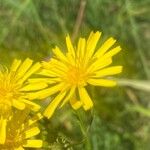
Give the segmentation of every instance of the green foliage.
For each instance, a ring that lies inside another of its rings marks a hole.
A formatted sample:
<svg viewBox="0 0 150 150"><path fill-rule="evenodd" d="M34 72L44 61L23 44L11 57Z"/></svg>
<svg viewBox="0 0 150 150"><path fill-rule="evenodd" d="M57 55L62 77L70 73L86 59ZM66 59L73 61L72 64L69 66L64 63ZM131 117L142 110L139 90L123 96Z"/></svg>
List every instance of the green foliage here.
<svg viewBox="0 0 150 150"><path fill-rule="evenodd" d="M86 6L83 20L79 31L79 35L86 35L92 30L99 30L103 32L104 39L110 36L116 37L123 49L123 50L118 56L116 62L124 66L124 70L121 76L122 78L126 78L128 80L119 80L121 87L109 89L101 88L93 88L89 87L89 91L95 103L94 113L84 114L81 110L80 114L75 114L69 106L67 106L57 112L55 117L50 120L45 120L41 122L42 131L40 135L45 141L44 149L53 149L57 150L66 149L65 145L71 149L100 150L150 150L150 128L149 119L150 115L149 108L150 104L149 99L149 88L150 72L150 61L149 41L150 37L149 24L149 8L150 4L149 0L93 0L86 0ZM80 5L80 0L47 0L43 1L39 0L0 0L0 62L9 65L13 58L21 58L30 57L36 60L40 60L47 59L51 54L51 49L56 45L61 46L64 51L65 49L64 42L66 33L73 34L75 24ZM93 116L93 122L91 122Z"/></svg>

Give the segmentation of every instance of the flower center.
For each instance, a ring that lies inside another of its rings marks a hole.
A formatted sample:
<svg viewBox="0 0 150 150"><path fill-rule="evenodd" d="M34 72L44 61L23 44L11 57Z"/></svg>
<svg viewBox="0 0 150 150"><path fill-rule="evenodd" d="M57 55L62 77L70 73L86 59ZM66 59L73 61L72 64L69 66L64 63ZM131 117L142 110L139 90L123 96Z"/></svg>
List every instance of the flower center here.
<svg viewBox="0 0 150 150"><path fill-rule="evenodd" d="M6 87L2 85L0 85L0 103L9 103L7 102L13 99L11 98L15 98L17 93L17 91L16 91L14 86L11 87L7 86Z"/></svg>
<svg viewBox="0 0 150 150"><path fill-rule="evenodd" d="M9 89L5 89L1 87L0 87L0 101L1 103L2 99L11 99L9 98L13 97L13 92L8 90Z"/></svg>
<svg viewBox="0 0 150 150"><path fill-rule="evenodd" d="M18 87L15 81L15 77L13 80L10 75L11 74L2 74L4 75L0 77L0 112L1 114L5 114L5 112L7 112L11 109L12 101L12 100L17 98L19 96L19 92Z"/></svg>
<svg viewBox="0 0 150 150"><path fill-rule="evenodd" d="M24 138L20 132L20 129L19 131L14 128L13 127L13 131L11 128L9 128L7 136L7 138L4 145L0 145L2 148L6 148L9 149L13 148L18 147L21 145L22 145L23 141L23 137L24 139L25 137Z"/></svg>
<svg viewBox="0 0 150 150"><path fill-rule="evenodd" d="M68 83L72 86L73 85L77 86L80 85L85 86L86 84L87 75L84 69L83 69L79 67L71 66L68 71L67 76L67 80L66 78L67 82Z"/></svg>

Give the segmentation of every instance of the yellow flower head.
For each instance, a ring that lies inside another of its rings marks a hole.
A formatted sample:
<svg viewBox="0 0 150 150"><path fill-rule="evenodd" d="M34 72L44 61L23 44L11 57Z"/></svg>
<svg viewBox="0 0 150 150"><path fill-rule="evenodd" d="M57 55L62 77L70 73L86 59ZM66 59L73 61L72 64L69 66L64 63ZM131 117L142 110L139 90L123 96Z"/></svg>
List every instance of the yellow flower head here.
<svg viewBox="0 0 150 150"><path fill-rule="evenodd" d="M84 110L88 110L93 107L93 103L85 87L88 85L111 87L116 85L116 81L108 79L108 76L117 74L122 71L122 66L118 66L108 67L112 62L112 57L116 54L121 50L120 46L116 46L112 48L112 47L116 41L115 39L111 37L104 42L101 47L96 50L96 46L99 39L101 35L101 33L97 31L96 33L93 32L92 31L87 40L84 38L79 39L77 47L74 48L71 41L69 36L66 37L67 53L63 54L61 50L57 47L53 49L54 57L47 62L42 62L43 68L40 74L45 76L45 79L40 79L46 82L51 86L38 92L31 94L30 98L37 97L41 99L51 95L56 94L56 96L45 110L44 115L49 118L53 113L58 106L62 107L65 103L69 101L71 105L75 110L83 106Z"/></svg>
<svg viewBox="0 0 150 150"><path fill-rule="evenodd" d="M40 129L38 127L36 123L38 120L42 118L42 115L40 114L39 113L32 117L29 117L29 110L25 109L26 110L22 111L17 110L11 117L8 122L7 128L7 132L0 132L0 148L3 150L25 150L23 149L27 147L36 148L41 148L43 143L42 140L38 139L33 139L33 137L40 133ZM3 120L0 120L0 125L2 128L5 124L1 122ZM5 142L2 142L3 141Z"/></svg>
<svg viewBox="0 0 150 150"><path fill-rule="evenodd" d="M18 108L16 109L22 110L24 109L26 105L31 105L33 110L37 110L40 108L39 105L36 104L32 102L27 99L27 96L30 90L34 91L46 86L46 84L36 82L38 83L34 84L29 84L27 83L27 79L34 73L39 70L40 66L41 67L40 63L37 63L33 64L33 62L31 59L27 58L24 62L21 62L21 60L17 60L15 59L10 68L10 71L7 70L9 69L1 69L0 72L0 116L3 116L3 118L7 118L11 114L12 108L13 107Z"/></svg>

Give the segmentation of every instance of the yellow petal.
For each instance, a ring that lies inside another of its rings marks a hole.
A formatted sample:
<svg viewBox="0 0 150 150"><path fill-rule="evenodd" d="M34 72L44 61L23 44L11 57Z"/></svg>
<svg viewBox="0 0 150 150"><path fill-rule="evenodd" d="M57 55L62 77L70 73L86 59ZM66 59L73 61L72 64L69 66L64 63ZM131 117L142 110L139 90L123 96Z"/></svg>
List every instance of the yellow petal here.
<svg viewBox="0 0 150 150"><path fill-rule="evenodd" d="M73 57L75 57L75 53L71 40L69 34L66 38L66 43L68 51Z"/></svg>
<svg viewBox="0 0 150 150"><path fill-rule="evenodd" d="M65 68L64 69L62 65L61 67L59 62L56 64L55 64L51 70L56 74L56 77L61 77L65 75L66 74L66 70L69 69L67 67Z"/></svg>
<svg viewBox="0 0 150 150"><path fill-rule="evenodd" d="M94 76L99 78L102 77L110 75L114 75L122 72L122 66L112 66L114 67L110 67L97 71L96 71Z"/></svg>
<svg viewBox="0 0 150 150"><path fill-rule="evenodd" d="M58 106L59 104L62 100L66 94L66 91L62 92L64 93L59 93L52 101L49 105L44 112L44 116L48 118L50 118L53 114L55 110Z"/></svg>
<svg viewBox="0 0 150 150"><path fill-rule="evenodd" d="M74 99L70 99L70 103L73 109L77 110L78 109L81 107L83 103L81 101Z"/></svg>
<svg viewBox="0 0 150 150"><path fill-rule="evenodd" d="M19 78L22 77L31 66L33 62L33 60L32 60L28 58L22 63L22 66L21 64L18 70L18 74L17 74Z"/></svg>
<svg viewBox="0 0 150 150"><path fill-rule="evenodd" d="M11 102L13 102L13 106L20 110L26 109L25 108L25 104L19 100L15 100L15 99Z"/></svg>
<svg viewBox="0 0 150 150"><path fill-rule="evenodd" d="M6 119L0 119L0 144L4 144L6 139L6 126L7 122Z"/></svg>
<svg viewBox="0 0 150 150"><path fill-rule="evenodd" d="M93 36L94 32L92 31L91 31L89 36L87 40L87 43L89 43L89 42Z"/></svg>
<svg viewBox="0 0 150 150"><path fill-rule="evenodd" d="M69 62L69 64L74 65L76 64L76 60L72 55L72 54L68 52L66 55Z"/></svg>
<svg viewBox="0 0 150 150"><path fill-rule="evenodd" d="M79 87L79 93L80 99L83 103L83 106L85 110L88 110L92 108L93 107L93 103L85 88L83 87Z"/></svg>
<svg viewBox="0 0 150 150"><path fill-rule="evenodd" d="M80 38L78 43L77 52L77 56L79 59L83 59L84 57L85 52L86 42L85 38Z"/></svg>
<svg viewBox="0 0 150 150"><path fill-rule="evenodd" d="M103 68L110 65L112 63L112 59L111 58L105 59L103 59L103 58L98 60L90 66L89 67L87 71L89 73L94 72Z"/></svg>
<svg viewBox="0 0 150 150"><path fill-rule="evenodd" d="M64 106L69 100L73 95L75 91L75 87L72 87L71 89L65 98L60 106L60 108Z"/></svg>
<svg viewBox="0 0 150 150"><path fill-rule="evenodd" d="M40 82L41 83L42 82L50 84L53 84L58 82L61 80L58 78L32 78L28 79L28 82L32 84L33 83L39 83Z"/></svg>
<svg viewBox="0 0 150 150"><path fill-rule="evenodd" d="M38 111L40 109L40 105L37 104L28 100L22 99L21 101L29 105L30 106L32 107L30 108L34 111Z"/></svg>
<svg viewBox="0 0 150 150"><path fill-rule="evenodd" d="M62 61L54 59L53 57L51 60L51 66L53 66L49 69L53 71L53 69L56 74L58 72L55 72L55 69L58 69L62 72L66 72L66 71L68 68L67 63L63 63ZM70 63L70 62L69 61L69 63Z"/></svg>
<svg viewBox="0 0 150 150"><path fill-rule="evenodd" d="M35 83L29 84L21 88L20 91L33 91L43 89L47 87L49 85L44 82L37 82L39 83Z"/></svg>
<svg viewBox="0 0 150 150"><path fill-rule="evenodd" d="M39 120L43 118L44 117L40 114L42 113L36 113L38 114L34 115L34 117L30 119L26 122L28 126L30 126L35 123Z"/></svg>
<svg viewBox="0 0 150 150"><path fill-rule="evenodd" d="M40 129L37 127L32 127L32 128L26 131L25 132L25 139L32 137L40 133Z"/></svg>
<svg viewBox="0 0 150 150"><path fill-rule="evenodd" d="M66 56L62 53L60 49L56 46L53 50L52 48L53 53L57 56L56 57L62 61L68 62L66 61L68 61Z"/></svg>
<svg viewBox="0 0 150 150"><path fill-rule="evenodd" d="M41 65L40 63L37 63L33 65L25 74L21 80L20 78L20 83L22 83L29 77L34 73L40 69Z"/></svg>
<svg viewBox="0 0 150 150"><path fill-rule="evenodd" d="M51 70L43 69L41 71L37 73L37 74L49 77L56 77L58 75L56 73ZM45 66L44 67L45 69Z"/></svg>
<svg viewBox="0 0 150 150"><path fill-rule="evenodd" d="M29 84L30 83L34 83L45 82L50 78L32 78L28 79Z"/></svg>
<svg viewBox="0 0 150 150"><path fill-rule="evenodd" d="M97 86L111 87L116 86L116 81L109 80L105 79L89 79L87 82L90 84Z"/></svg>
<svg viewBox="0 0 150 150"><path fill-rule="evenodd" d="M36 92L30 93L26 96L30 99L37 99L35 98L41 99L45 98L56 93L62 89L64 85L65 84L60 84L62 83L58 84L49 88Z"/></svg>
<svg viewBox="0 0 150 150"><path fill-rule="evenodd" d="M121 51L121 47L119 46L116 47L112 49L106 53L104 55L105 58L111 57L115 55L119 52Z"/></svg>
<svg viewBox="0 0 150 150"><path fill-rule="evenodd" d="M41 148L43 144L43 141L41 140L27 140L25 144L22 146L25 147L37 148Z"/></svg>
<svg viewBox="0 0 150 150"><path fill-rule="evenodd" d="M21 60L19 60L15 59L12 64L11 67L10 71L13 72L15 72L18 68L21 63Z"/></svg>
<svg viewBox="0 0 150 150"><path fill-rule="evenodd" d="M93 36L92 34L91 36L87 42L87 48L86 49L87 53L86 51L86 56L84 56L88 58L87 59L91 58L91 57L93 54L96 47L98 41L101 35L101 32L96 31L98 32L94 33L93 32Z"/></svg>
<svg viewBox="0 0 150 150"><path fill-rule="evenodd" d="M111 37L112 38L110 38L104 42L104 43L97 51L94 56L96 57L100 57L101 56L113 45L115 45L113 44L117 41Z"/></svg>
<svg viewBox="0 0 150 150"><path fill-rule="evenodd" d="M50 62L51 58L49 61L43 61L41 62L42 68L43 70L43 68L47 69L51 69L51 60Z"/></svg>

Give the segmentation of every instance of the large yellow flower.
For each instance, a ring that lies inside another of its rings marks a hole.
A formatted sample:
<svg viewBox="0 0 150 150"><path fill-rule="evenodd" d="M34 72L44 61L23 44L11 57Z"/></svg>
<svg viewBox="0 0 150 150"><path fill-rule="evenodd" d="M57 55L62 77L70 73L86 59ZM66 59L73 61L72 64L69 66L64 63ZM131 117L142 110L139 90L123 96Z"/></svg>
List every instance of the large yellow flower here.
<svg viewBox="0 0 150 150"><path fill-rule="evenodd" d="M39 74L46 77L40 80L49 84L49 87L38 92L33 93L28 97L33 98L40 98L42 99L48 96L56 94L56 96L45 110L44 115L49 118L50 118L57 107L62 107L65 103L69 101L71 105L75 110L83 106L84 110L88 110L93 107L93 103L85 87L88 85L111 87L116 85L116 81L109 79L108 76L120 73L122 70L122 66L116 66L108 67L112 62L112 57L116 54L121 50L120 46L115 47L111 48L117 40L111 37L104 42L104 44L96 50L96 46L99 39L101 35L101 33L97 31L96 33L91 32L87 41L83 38L79 39L77 47L74 48L72 44L69 36L66 37L67 53L64 55L61 50L57 47L53 49L54 57L47 62L44 61L42 64L43 68ZM33 82L31 79L31 83Z"/></svg>
<svg viewBox="0 0 150 150"><path fill-rule="evenodd" d="M29 110L27 109L23 110L25 111L16 110L13 114L8 121L7 130L7 134L0 134L0 140L6 139L4 143L0 143L0 149L5 150L25 150L23 149L27 147L36 148L41 148L42 146L43 141L39 139L33 139L33 137L40 133L40 129L38 127L36 123L38 120L42 118L42 115L39 113L35 115L32 117L29 116ZM0 123L1 125L1 121L0 119Z"/></svg>
<svg viewBox="0 0 150 150"><path fill-rule="evenodd" d="M6 133L7 120L8 122L10 115L11 117L12 109L15 108L16 108L20 110L24 110L26 106L30 107L31 105L31 109L35 110L36 111L41 107L35 103L34 103L27 99L30 90L31 91L38 90L42 88L44 88L48 85L46 83L42 83L36 82L36 84L32 83L32 84L27 83L27 79L33 74L40 69L41 65L42 64L38 63L33 64L33 62L31 59L27 58L24 62L20 62L22 61L20 60L15 59L10 68L10 72L7 68L2 67L0 71L0 137L1 139L1 134L6 134L5 131ZM4 143L5 142L5 138L2 139L4 140L0 140L0 144Z"/></svg>

